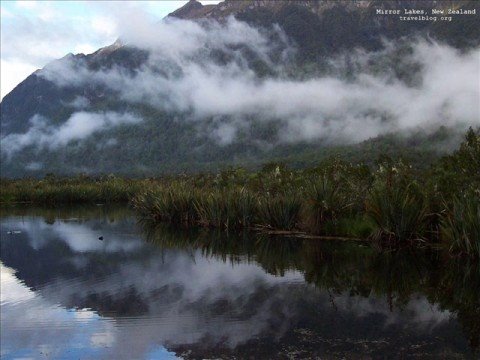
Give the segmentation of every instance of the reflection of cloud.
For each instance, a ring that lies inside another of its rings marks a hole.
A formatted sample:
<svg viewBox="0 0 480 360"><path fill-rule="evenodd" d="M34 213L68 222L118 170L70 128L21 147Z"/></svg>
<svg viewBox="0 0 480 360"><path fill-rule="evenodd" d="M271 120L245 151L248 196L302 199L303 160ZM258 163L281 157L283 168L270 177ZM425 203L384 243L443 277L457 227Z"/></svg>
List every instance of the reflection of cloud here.
<svg viewBox="0 0 480 360"><path fill-rule="evenodd" d="M109 321L99 321L99 317L91 311L83 311L81 318L76 318L75 313L70 312L59 306L52 303L30 290L15 277L14 270L6 267L0 262L2 299L1 312L1 356L8 358L39 358L43 356L51 358L63 358L68 354L68 350L80 347L88 348L88 339L96 333L110 333L115 330Z"/></svg>
<svg viewBox="0 0 480 360"><path fill-rule="evenodd" d="M130 228L125 229L125 223L121 222L107 223L103 220L87 223L59 220L52 224L48 224L40 218L35 218L28 221L17 221L13 219L8 220L10 228L22 230L28 236L32 248L37 249L47 246L52 239L60 240L66 243L71 250L77 253L81 253L93 251L110 252L123 252L132 251L142 246L142 244L138 239L135 231ZM85 265L84 259L78 258L73 258L72 261L80 266ZM97 239L101 236L105 237L103 241Z"/></svg>
<svg viewBox="0 0 480 360"><path fill-rule="evenodd" d="M162 263L154 258L142 263L126 261L121 264L115 273L96 281L85 282L81 279L74 281L60 279L42 287L40 292L54 302L69 304L74 297L78 301L87 301L88 295L94 293L105 299L110 298L113 304L123 297L127 299L133 288L139 298L148 304L148 317L130 317L124 324L129 330L116 335L122 338L115 345L122 348L118 352L132 356L136 353L143 353L150 343L190 344L199 342L205 335L225 340L226 344L233 347L248 340L269 328L273 310L287 318L293 315L292 309L280 303L287 304L288 292L288 285L292 282L300 283L303 277L300 273L292 272L283 277L277 277L267 274L257 265L240 264L233 267L229 264L204 258L199 251L192 256L182 253L165 251ZM249 309L248 304L258 291L274 292L274 296L258 303ZM225 311L216 314L215 303L227 304ZM250 314L242 321L235 321L236 316L243 317L245 312ZM131 336L138 331L138 337ZM283 290L281 283L287 286Z"/></svg>
<svg viewBox="0 0 480 360"><path fill-rule="evenodd" d="M419 296L412 298L401 310L391 311L389 304L384 301L372 301L371 298L342 296L335 299L335 305L344 312L351 312L357 317L367 317L373 314L382 314L385 318L384 326L401 323L403 318L408 314L411 322L416 324L416 328L432 328L450 319L452 313L440 309L438 305L432 304L423 296Z"/></svg>
<svg viewBox="0 0 480 360"><path fill-rule="evenodd" d="M7 351L25 348L36 349L41 345L49 345L60 354L70 347L97 349L92 357L124 359L149 357L156 346L167 345L173 348L180 345L229 347L233 348L258 338L279 339L299 326L319 327L323 338L338 338L351 330L328 326L329 321L338 321L348 327L361 327L373 322L377 325L367 339L397 337L399 328L410 333L432 331L448 323L450 314L430 305L425 298L420 296L411 299L402 310L390 311L387 300L372 295L367 298L346 293L333 296L334 310L331 295L306 284L300 271L289 271L282 278L266 273L258 264L243 262L234 265L217 258L205 257L200 250L191 252L156 248L137 238L123 239L112 235L124 226L120 223L105 224L97 220L74 223L58 220L51 226L35 218L7 218L8 227L23 229L31 248L42 251L35 260L35 266L57 269L59 264L65 269L69 267L76 270L54 273L42 284L37 284L35 293L29 290L16 279L11 269L6 269L7 277L2 276L2 291L5 280L10 297L5 308L2 296L2 328L6 334ZM45 252L60 242L67 244L72 252L67 252L60 258L49 257ZM112 234L110 249L106 251L97 240L90 242L100 229L105 234ZM172 357L161 348L158 352L168 357ZM364 339L364 333L350 335ZM62 307L83 309L67 311ZM47 331L37 331L45 326L49 326Z"/></svg>
<svg viewBox="0 0 480 360"><path fill-rule="evenodd" d="M35 297L34 292L25 287L25 285L21 284L16 278L14 274L14 270L3 266L3 263L0 269L1 287L0 298L2 307L7 304L12 303L23 302L31 299Z"/></svg>
<svg viewBox="0 0 480 360"><path fill-rule="evenodd" d="M110 332L98 332L93 334L90 338L90 342L92 347L96 348L101 347L110 347L115 344L115 339L114 335Z"/></svg>

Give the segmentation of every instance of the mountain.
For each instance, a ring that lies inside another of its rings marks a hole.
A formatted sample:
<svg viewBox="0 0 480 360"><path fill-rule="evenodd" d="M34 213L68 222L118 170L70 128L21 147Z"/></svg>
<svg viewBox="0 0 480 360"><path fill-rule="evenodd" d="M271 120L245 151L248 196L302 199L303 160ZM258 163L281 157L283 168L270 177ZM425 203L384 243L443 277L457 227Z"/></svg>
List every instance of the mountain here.
<svg viewBox="0 0 480 360"><path fill-rule="evenodd" d="M448 1L428 0L321 0L314 1L294 0L227 0L215 5L203 5L196 0L191 0L185 5L168 16L189 20L210 19L222 21L231 16L257 26L270 26L278 23L289 37L293 39L302 51L303 58L309 61L327 52L360 46L370 49L378 49L382 38L398 38L416 33L421 31L457 47L473 46L478 45L480 33L479 28L480 23L477 17L468 17L452 23L447 29L438 22L421 21L409 22L399 22L397 16L377 16L377 10L397 10L412 9L422 9L429 13L434 9L475 9L478 5L473 1L452 0Z"/></svg>
<svg viewBox="0 0 480 360"><path fill-rule="evenodd" d="M342 1L325 0L313 1L227 0L216 5L206 5L192 0L150 29L148 36L133 34L91 54L70 54L33 73L8 94L1 103L2 173L4 177L36 176L51 172L65 174L82 172L148 176L164 173L211 170L230 165L256 166L267 161L288 161L297 166L309 165L331 154L345 154L354 160L370 160L382 153L434 156L453 139L447 135L474 123L476 112L465 112L451 104L462 102L469 106L476 90L468 80L448 87L439 97L436 93L438 72L446 70L440 64L475 64L476 50L480 44L478 17L471 15L456 16L452 22L430 21L399 21L398 16L377 14L377 10L432 9L479 9L476 1L378 1L374 0ZM425 98L414 114L400 100L403 95L406 102ZM439 122L433 118L438 109L447 109L445 119ZM402 132L407 125L414 124L416 140L412 141L412 131ZM428 124L418 117L420 111L433 119ZM393 140L389 134L401 131L402 135ZM382 143L386 146L368 146L369 137L373 143ZM360 154L357 149L367 149L369 153ZM399 92L396 96L386 96L390 92ZM444 124L452 130L438 129ZM462 119L460 126L452 117Z"/></svg>
<svg viewBox="0 0 480 360"><path fill-rule="evenodd" d="M236 16L242 13L256 11L269 12L275 14L280 13L286 9L293 6L304 9L318 16L322 16L326 12L334 8L341 8L347 11L376 11L376 9L429 9L433 8L440 9L445 9L450 8L454 9L470 6L469 1L438 0L413 0L409 1L401 0L391 0L387 1L377 0L322 0L318 1L304 0L226 0L216 5L202 5L198 0L190 0L187 4L170 14L169 16L185 19L213 18L217 20L222 20L231 15Z"/></svg>
<svg viewBox="0 0 480 360"><path fill-rule="evenodd" d="M365 9L373 2L370 0L336 0L314 1L290 0L279 1L273 0L227 0L217 5L202 5L198 0L190 0L187 4L169 15L170 16L186 19L213 18L217 20L221 20L232 15L234 16L245 12L258 10L263 11L267 11L273 13L278 13L282 11L287 7L294 6L305 9L317 15L321 15L325 11L334 7L340 6L348 10Z"/></svg>

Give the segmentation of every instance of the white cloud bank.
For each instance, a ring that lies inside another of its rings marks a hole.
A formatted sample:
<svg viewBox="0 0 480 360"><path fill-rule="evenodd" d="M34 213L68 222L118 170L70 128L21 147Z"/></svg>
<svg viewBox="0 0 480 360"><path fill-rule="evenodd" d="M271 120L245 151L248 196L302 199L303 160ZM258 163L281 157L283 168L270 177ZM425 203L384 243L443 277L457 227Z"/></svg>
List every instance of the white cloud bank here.
<svg viewBox="0 0 480 360"><path fill-rule="evenodd" d="M389 45L385 51L374 53L355 52L349 56L358 68L352 79L346 80L337 76L319 76L303 80L290 79L282 75L287 68L281 64L289 59L293 52L282 32L276 28L276 37L284 40L280 45L284 52L278 53L278 43L272 42L269 35L231 18L223 25L209 23L202 25L189 21L169 19L153 27L134 17L127 27L122 40L150 52L149 62L133 74L118 67L93 72L77 62L59 62L46 68L41 74L59 85L72 84L82 85L95 83L113 89L125 102L146 103L159 109L186 112L198 120L214 117L223 119L211 133L224 144L234 141L237 130L246 127L251 119L283 122L280 139L287 142L322 139L346 142L358 142L387 132L422 129L432 131L443 125L460 129L480 125L479 91L480 65L480 48L462 53L449 46L422 40L412 42L413 53L407 59L411 64L411 72L417 72L415 65L419 65L416 85L409 85L391 73L374 74L364 66L373 58L391 57L395 46ZM281 76L260 78L249 68L246 53L253 54ZM209 53L220 51L230 60L225 64L213 61ZM341 63L339 57L331 61Z"/></svg>
<svg viewBox="0 0 480 360"><path fill-rule="evenodd" d="M221 144L228 144L236 140L239 131L248 129L252 121L280 122L279 141L284 142L327 140L331 142L354 143L389 132L417 130L432 131L443 125L463 131L469 126L480 126L480 49L461 52L449 46L425 40L411 41L412 52L402 60L416 79L413 85L398 78L388 66L375 74L368 65L372 60L389 63L398 45L389 44L384 51L368 53L357 50L348 55L355 71L350 78L338 75L344 70L342 56L331 58L331 75L317 75L302 79L287 77L290 61L296 50L278 27L266 32L230 18L223 24L211 22L200 23L175 19L154 23L144 12L121 8L115 12L109 5L117 19L125 19L121 41L150 53L147 62L134 71L119 66L92 71L84 61L71 56L49 64L39 74L61 86L72 85L91 87L95 85L110 89L119 100L132 104L144 103L161 110L184 113L183 121L196 121L199 128ZM55 149L74 140L81 140L96 132L125 123L136 123L141 121L131 114L95 113L86 98L80 97L70 106L80 111L56 128L45 119L35 115L31 120L31 128L25 134L11 134L2 139L2 150L9 154L32 145L42 148ZM251 58L259 60L272 70L275 76L259 77L251 68ZM215 61L211 54L219 54L223 61Z"/></svg>
<svg viewBox="0 0 480 360"><path fill-rule="evenodd" d="M47 119L37 115L30 120L31 125L28 131L22 134L10 134L3 138L1 143L2 153L9 155L26 147L31 146L35 146L39 148L46 148L52 150L76 140L81 140L97 132L104 131L110 128L123 124L132 124L140 122L142 119L130 113L122 113L110 112L96 113L82 111L72 114L66 122L59 126L52 125Z"/></svg>

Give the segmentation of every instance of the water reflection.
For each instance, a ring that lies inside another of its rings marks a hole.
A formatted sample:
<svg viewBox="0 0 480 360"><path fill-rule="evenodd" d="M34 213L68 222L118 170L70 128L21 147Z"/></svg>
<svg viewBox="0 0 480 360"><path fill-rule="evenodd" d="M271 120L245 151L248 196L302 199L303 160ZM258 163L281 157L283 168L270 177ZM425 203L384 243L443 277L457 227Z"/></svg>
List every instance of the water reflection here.
<svg viewBox="0 0 480 360"><path fill-rule="evenodd" d="M93 209L67 209L44 213L38 210L5 212L1 221L2 300L2 358L28 357L71 358L171 358L177 355L186 358L283 358L290 356L297 358L346 358L473 357L479 340L480 306L480 276L478 264L447 261L436 254L404 253L379 254L368 247L350 243L318 242L198 231L180 232L163 227L139 227L129 210L98 207ZM7 235L8 230L18 230L22 233Z"/></svg>

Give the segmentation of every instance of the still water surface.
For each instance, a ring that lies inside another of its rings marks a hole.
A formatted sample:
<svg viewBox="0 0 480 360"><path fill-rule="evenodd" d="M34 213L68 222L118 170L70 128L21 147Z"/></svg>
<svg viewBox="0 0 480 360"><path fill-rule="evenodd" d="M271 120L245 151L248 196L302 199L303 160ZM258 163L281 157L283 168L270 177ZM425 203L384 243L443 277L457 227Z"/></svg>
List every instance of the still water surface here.
<svg viewBox="0 0 480 360"><path fill-rule="evenodd" d="M35 358L42 359L174 359L180 357L187 359L218 358L281 359L314 358L331 359L478 358L480 322L480 273L478 265L462 261L446 261L442 254L402 253L380 254L361 244L323 242L206 232L176 232L166 228L147 228L139 225L127 208L113 209L95 207L58 210L3 210L1 220L1 359Z"/></svg>

